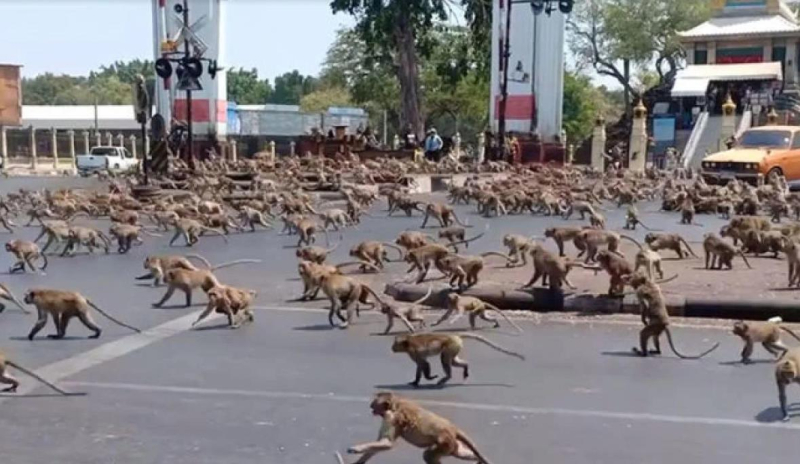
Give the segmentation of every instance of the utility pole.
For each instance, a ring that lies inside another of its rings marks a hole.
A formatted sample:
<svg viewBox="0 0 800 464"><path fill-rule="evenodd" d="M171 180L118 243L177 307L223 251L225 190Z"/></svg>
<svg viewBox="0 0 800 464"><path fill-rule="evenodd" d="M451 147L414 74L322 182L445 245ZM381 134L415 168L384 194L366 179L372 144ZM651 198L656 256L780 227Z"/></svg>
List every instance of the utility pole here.
<svg viewBox="0 0 800 464"><path fill-rule="evenodd" d="M507 0L506 5L505 33L502 56L500 57L503 70L503 74L501 84L501 97L499 105L498 139L496 143L496 148L499 148L501 157L505 159L506 153L506 146L505 142L506 130L506 112L508 96L508 70L510 54L510 42L511 14L513 2L511 0Z"/></svg>
<svg viewBox="0 0 800 464"><path fill-rule="evenodd" d="M195 163L193 151L192 108L192 91L188 89L186 91L186 99L187 109L186 113L187 117L187 155L189 168L193 171L195 170ZM189 15L188 0L183 0L183 20L185 25L189 26ZM184 42L184 51L186 61L190 58L190 42L187 38Z"/></svg>

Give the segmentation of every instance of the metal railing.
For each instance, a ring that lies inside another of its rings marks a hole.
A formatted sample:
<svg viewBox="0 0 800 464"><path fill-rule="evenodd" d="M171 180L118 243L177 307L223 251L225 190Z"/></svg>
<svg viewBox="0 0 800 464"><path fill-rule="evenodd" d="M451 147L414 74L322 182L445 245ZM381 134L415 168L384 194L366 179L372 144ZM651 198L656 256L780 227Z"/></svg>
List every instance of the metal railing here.
<svg viewBox="0 0 800 464"><path fill-rule="evenodd" d="M684 151L682 159L682 164L684 168L688 168L691 165L694 158L700 141L708 123L709 113L707 112L702 112L698 117Z"/></svg>

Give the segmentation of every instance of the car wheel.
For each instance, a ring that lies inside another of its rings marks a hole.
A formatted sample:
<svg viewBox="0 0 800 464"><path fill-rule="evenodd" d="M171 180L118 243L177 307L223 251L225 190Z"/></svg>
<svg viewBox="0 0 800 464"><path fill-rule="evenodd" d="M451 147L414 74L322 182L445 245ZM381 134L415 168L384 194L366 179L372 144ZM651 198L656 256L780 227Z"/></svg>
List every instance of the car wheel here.
<svg viewBox="0 0 800 464"><path fill-rule="evenodd" d="M121 167L120 166L119 164L115 164L114 167L115 170L117 170Z"/></svg>
<svg viewBox="0 0 800 464"><path fill-rule="evenodd" d="M783 174L783 172L781 168L777 167L773 168L767 173L766 180L770 179L773 174L776 175L782 176Z"/></svg>

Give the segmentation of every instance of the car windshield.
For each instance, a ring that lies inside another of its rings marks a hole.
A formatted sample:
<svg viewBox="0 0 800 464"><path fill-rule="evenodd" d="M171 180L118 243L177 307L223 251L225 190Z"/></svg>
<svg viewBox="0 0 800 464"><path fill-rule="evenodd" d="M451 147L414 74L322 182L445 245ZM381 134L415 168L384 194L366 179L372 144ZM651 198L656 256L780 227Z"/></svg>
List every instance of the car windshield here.
<svg viewBox="0 0 800 464"><path fill-rule="evenodd" d="M102 156L113 155L117 152L114 148L108 147L97 147L92 149L91 154L91 155L98 156Z"/></svg>
<svg viewBox="0 0 800 464"><path fill-rule="evenodd" d="M787 131L749 131L744 133L738 144L738 146L746 148L758 148L762 147L769 148L788 148L791 138L791 132Z"/></svg>

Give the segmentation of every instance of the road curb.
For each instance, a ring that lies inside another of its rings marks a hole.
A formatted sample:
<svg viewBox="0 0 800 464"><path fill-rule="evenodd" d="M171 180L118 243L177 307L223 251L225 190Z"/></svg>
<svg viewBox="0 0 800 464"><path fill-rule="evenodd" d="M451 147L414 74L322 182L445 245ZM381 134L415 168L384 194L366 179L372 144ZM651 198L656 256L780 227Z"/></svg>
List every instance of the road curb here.
<svg viewBox="0 0 800 464"><path fill-rule="evenodd" d="M498 286L483 286L467 290L462 294L479 298L492 304L501 309L532 310L543 312L570 312L604 314L615 314L619 313L638 314L640 310L635 295L628 294L623 297L611 297L595 294L575 294L565 295L561 292L543 288L528 290L511 289ZM664 293L668 314L678 317L765 320L779 315L785 322L800 322L800 302L793 301L733 300L717 300L694 298L688 298L681 294ZM399 301L406 302L416 301L424 296L428 290L428 286L403 283L386 284L384 293ZM447 295L453 290L449 286L435 285L431 294L422 304L437 307L447 307Z"/></svg>

